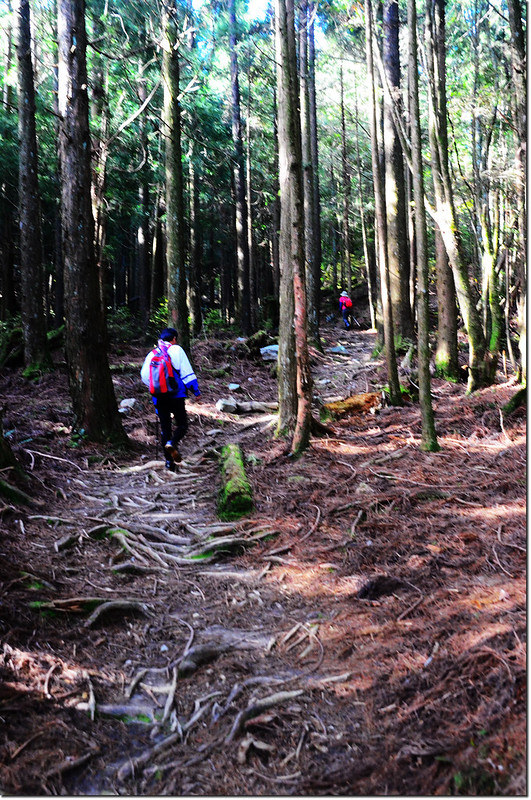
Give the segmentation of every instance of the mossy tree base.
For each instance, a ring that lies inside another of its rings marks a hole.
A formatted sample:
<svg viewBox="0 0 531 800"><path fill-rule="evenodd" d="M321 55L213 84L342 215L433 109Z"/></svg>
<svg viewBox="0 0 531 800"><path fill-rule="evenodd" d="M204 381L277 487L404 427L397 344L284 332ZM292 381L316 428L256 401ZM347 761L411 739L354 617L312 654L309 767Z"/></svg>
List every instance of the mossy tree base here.
<svg viewBox="0 0 531 800"><path fill-rule="evenodd" d="M511 399L507 404L503 406L502 411L504 416L508 416L518 408L523 405L527 403L527 390L525 386L516 392Z"/></svg>
<svg viewBox="0 0 531 800"><path fill-rule="evenodd" d="M218 501L218 516L223 520L233 520L242 518L251 512L254 507L252 492L245 470L241 448L235 444L229 444L223 448L221 456L221 488Z"/></svg>

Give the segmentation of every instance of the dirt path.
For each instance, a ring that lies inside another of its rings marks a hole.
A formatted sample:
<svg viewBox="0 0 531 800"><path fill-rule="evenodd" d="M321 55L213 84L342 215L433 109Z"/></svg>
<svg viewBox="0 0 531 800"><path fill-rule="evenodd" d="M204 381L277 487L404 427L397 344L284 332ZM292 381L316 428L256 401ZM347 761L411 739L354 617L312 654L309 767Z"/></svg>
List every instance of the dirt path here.
<svg viewBox="0 0 531 800"><path fill-rule="evenodd" d="M29 513L4 506L1 575L5 600L0 714L4 720L0 788L14 794L248 795L365 794L525 794L525 418L519 413L503 424L498 410L515 389L511 380L466 399L463 388L433 382L441 454L424 454L419 449L420 419L417 405L362 414L334 422L334 435L316 439L302 460L291 462L271 435L269 415L242 417L216 412L215 400L227 394L227 381L240 383L244 399L271 400L273 383L264 365L231 355L230 378L208 380L205 366L225 363L229 349L205 343L194 353L204 388L204 404L191 410L192 424L182 465L174 476L154 457L152 414L133 367L115 379L120 395L138 400L126 423L137 451L118 463L86 448L67 462L57 440L62 414L50 382L35 400L33 430L18 430L20 446L43 473L42 506ZM381 363L372 353L373 335L362 332L347 336L332 329L323 356L315 358L314 377L321 402L379 388ZM234 439L243 446L257 511L239 523L220 523L216 516L219 448Z"/></svg>

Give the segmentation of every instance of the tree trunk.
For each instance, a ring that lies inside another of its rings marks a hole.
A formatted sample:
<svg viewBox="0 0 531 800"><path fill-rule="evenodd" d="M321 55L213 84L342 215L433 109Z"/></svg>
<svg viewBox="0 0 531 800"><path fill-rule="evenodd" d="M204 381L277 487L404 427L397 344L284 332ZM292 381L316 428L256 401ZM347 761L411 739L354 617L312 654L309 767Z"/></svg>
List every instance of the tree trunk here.
<svg viewBox="0 0 531 800"><path fill-rule="evenodd" d="M194 140L190 138L188 157L188 187L189 211L189 304L193 336L197 336L201 330L202 324L201 302L202 288L199 219L199 184L194 155L195 155Z"/></svg>
<svg viewBox="0 0 531 800"><path fill-rule="evenodd" d="M237 43L236 28L235 0L228 0L230 53L231 89L232 137L234 150L233 155L233 173L235 204L236 245L237 261L238 291L238 306L242 335L247 336L251 333L250 316L249 271L249 252L247 234L247 216L243 142L242 133L238 63L236 47Z"/></svg>
<svg viewBox="0 0 531 800"><path fill-rule="evenodd" d="M524 286L526 267L527 239L526 189L527 105L526 74L526 44L522 21L522 9L520 0L507 0L507 7L511 32L510 43L512 78L515 96L516 121L516 154L515 158L517 201L518 260L518 269Z"/></svg>
<svg viewBox="0 0 531 800"><path fill-rule="evenodd" d="M75 417L74 429L92 441L113 441L125 444L126 438L118 411L108 360L108 344L104 313L102 308L94 249L94 223L92 215L90 180L91 174L86 59L85 0L58 0L58 47L59 65L58 100L61 119L60 136L60 153L62 169L62 224L64 255L65 310L66 318L66 356L73 409Z"/></svg>
<svg viewBox="0 0 531 800"><path fill-rule="evenodd" d="M490 383L491 368L489 364L490 360L470 276L464 258L450 175L447 128L445 72L446 68L444 0L432 0L427 16L427 62L430 86L429 99L430 129L430 145L432 152L432 170L436 202L435 217L443 239L452 271L459 306L469 338L469 358L468 391L471 392Z"/></svg>
<svg viewBox="0 0 531 800"><path fill-rule="evenodd" d="M435 225L435 258L437 282L438 327L437 332L437 343L435 355L435 362L437 373L440 377L450 381L457 381L459 374L457 326L458 326L457 309L454 281L452 271L449 265L447 253L439 229Z"/></svg>
<svg viewBox="0 0 531 800"><path fill-rule="evenodd" d="M309 38L308 0L302 0L300 5L299 24L299 64L300 86L300 108L304 206L304 229L308 325L310 340L316 347L320 347L320 343L318 319L318 310L316 304L317 293L315 283L317 277L315 260L317 255L316 248L316 232L314 227L316 216L314 206L315 198L314 185L315 181L312 154L310 91Z"/></svg>
<svg viewBox="0 0 531 800"><path fill-rule="evenodd" d="M21 304L24 345L24 360L26 368L30 370L49 369L52 364L47 345L45 314L43 298L44 290L40 204L38 181L38 164L35 113L35 94L32 61L29 0L19 0L17 59L18 69L19 145L19 203Z"/></svg>
<svg viewBox="0 0 531 800"><path fill-rule="evenodd" d="M402 149L393 118L392 102L401 110L399 42L399 27L398 4L395 0L385 0L384 9L383 61L386 78L393 100L385 93L383 110L385 167L385 202L387 218L388 264L391 299L393 310L394 333L412 341L414 334L409 292L409 261L407 233L405 176Z"/></svg>
<svg viewBox="0 0 531 800"><path fill-rule="evenodd" d="M342 199L342 221L341 219L342 262L344 273L344 281L341 286L346 289L350 295L352 292L352 274L350 244L350 204L351 186L350 165L347 150L347 138L345 112L343 65L341 61L340 70L340 97L341 131Z"/></svg>
<svg viewBox="0 0 531 800"><path fill-rule="evenodd" d="M440 449L436 436L431 395L429 333L429 279L426 222L424 204L424 188L418 81L417 36L416 5L415 0L408 0L409 60L409 103L411 122L411 136L412 170L416 243L418 287L417 294L418 349L419 398L421 411L422 433L421 449L434 452Z"/></svg>
<svg viewBox="0 0 531 800"><path fill-rule="evenodd" d="M6 16L7 24L4 34L5 47L4 52L5 59L4 68L4 77L9 74L11 67L13 55L13 43L12 8L12 0L7 0L7 8L8 12ZM13 104L13 99L14 89L12 83L4 78L3 89L3 102L6 112L9 113Z"/></svg>
<svg viewBox="0 0 531 800"><path fill-rule="evenodd" d="M369 89L372 170L373 174L375 205L375 218L378 241L378 259L381 289L381 297L383 317L384 338L388 376L390 401L392 405L402 405L394 342L394 335L392 309L388 272L387 251L387 233L384 191L379 151L377 128L377 117L373 49L373 29L371 0L365 0L367 62Z"/></svg>
<svg viewBox="0 0 531 800"><path fill-rule="evenodd" d="M180 345L189 353L190 339L188 321L187 290L185 268L185 242L184 219L183 176L181 138L181 113L179 97L180 83L179 46L176 7L172 4L165 7L162 20L163 26L163 49L164 120L166 193L166 236L167 288L169 321L178 331Z"/></svg>
<svg viewBox="0 0 531 800"><path fill-rule="evenodd" d="M291 273L293 289L294 331L296 358L296 399L290 411L296 416L291 447L291 454L297 454L307 447L310 439L312 386L308 352L304 249L304 220L302 174L302 154L300 120L297 108L298 101L297 70L293 0L276 0L275 8L278 103L279 153L281 212L281 273L287 276ZM293 320L288 320L284 312L284 337L282 355L289 362L293 358L285 346L290 338L289 329L293 330ZM281 395L279 382L279 410L281 415L285 398ZM287 364L287 374L291 377L294 372ZM281 319L284 298L281 293ZM279 372L281 347L279 337Z"/></svg>
<svg viewBox="0 0 531 800"><path fill-rule="evenodd" d="M313 226L313 253L312 268L314 273L312 284L314 295L311 301L311 310L309 314L309 324L310 334L315 343L316 347L321 347L320 336L321 276L322 251L321 240L321 206L319 176L319 159L317 125L317 109L315 71L316 67L315 44L315 18L317 11L317 4L314 0L310 0L308 7L308 72L309 116L310 154L313 171L313 196L312 210L314 215ZM315 320L311 317L315 315Z"/></svg>
<svg viewBox="0 0 531 800"><path fill-rule="evenodd" d="M95 256L100 278L102 301L105 308L109 303L112 287L109 267L104 258L107 226L107 213L105 205L105 198L107 182L107 172L109 128L108 69L108 59L98 52L94 51L91 85L92 109L91 115L92 131L92 192L93 214L95 229ZM91 4L92 15L93 35L95 40L104 39L105 25L103 18L106 0L97 0Z"/></svg>
<svg viewBox="0 0 531 800"><path fill-rule="evenodd" d="M515 97L516 119L516 152L515 159L517 202L517 247L516 268L520 290L518 301L518 315L520 339L520 361L524 382L526 373L526 324L527 222L526 199L527 173L527 95L526 64L526 43L522 20L522 9L520 0L508 0L507 5L511 32L510 45L512 74Z"/></svg>
<svg viewBox="0 0 531 800"><path fill-rule="evenodd" d="M252 175L251 130L251 99L252 95L251 74L251 66L249 63L248 74L248 91L247 110L246 133L246 151L245 155L246 169L246 184L247 236L247 244L249 260L249 287L250 309L250 326L251 330L256 331L259 323L258 316L259 287L258 285L253 232Z"/></svg>
<svg viewBox="0 0 531 800"><path fill-rule="evenodd" d="M139 197L140 219L137 232L138 250L137 257L138 263L137 270L138 316L142 332L147 333L150 311L150 275L149 264L150 242L150 228L149 224L150 214L149 208L150 196L150 167L146 161L140 173ZM141 138L143 151L147 153L147 136L146 119L142 114L141 121ZM147 96L145 80L141 77L138 84L138 92L140 103L144 102Z"/></svg>
<svg viewBox="0 0 531 800"><path fill-rule="evenodd" d="M372 263L371 254L369 250L367 232L364 203L364 195L359 144L359 121L357 95L355 108L356 118L356 159L358 183L358 197L364 256L365 268L368 291L369 308L371 323L371 328L376 328L376 288L374 284L372 272Z"/></svg>

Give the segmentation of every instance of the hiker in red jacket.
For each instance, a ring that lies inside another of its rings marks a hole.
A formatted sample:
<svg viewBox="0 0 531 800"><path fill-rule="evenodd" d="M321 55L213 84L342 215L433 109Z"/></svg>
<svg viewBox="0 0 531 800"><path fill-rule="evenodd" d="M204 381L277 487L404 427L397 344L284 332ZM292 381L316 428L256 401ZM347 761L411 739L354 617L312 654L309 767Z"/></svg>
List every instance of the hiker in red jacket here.
<svg viewBox="0 0 531 800"><path fill-rule="evenodd" d="M339 298L339 305L340 311L342 315L346 330L350 330L351 326L351 317L352 301L346 291L343 291Z"/></svg>

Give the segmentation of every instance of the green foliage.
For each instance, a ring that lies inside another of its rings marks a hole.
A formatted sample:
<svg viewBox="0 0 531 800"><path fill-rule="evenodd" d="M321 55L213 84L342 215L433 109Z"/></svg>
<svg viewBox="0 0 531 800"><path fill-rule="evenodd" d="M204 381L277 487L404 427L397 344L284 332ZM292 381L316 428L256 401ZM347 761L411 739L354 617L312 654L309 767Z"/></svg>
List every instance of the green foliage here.
<svg viewBox="0 0 531 800"><path fill-rule="evenodd" d="M82 445L87 439L86 433L84 429L80 428L79 430L74 430L72 433L71 438L68 444L69 447L76 448Z"/></svg>
<svg viewBox="0 0 531 800"><path fill-rule="evenodd" d="M203 328L206 334L215 334L223 331L227 331L231 328L224 319L219 309L210 309L203 315Z"/></svg>
<svg viewBox="0 0 531 800"><path fill-rule="evenodd" d="M108 311L107 322L107 327L111 341L116 342L126 342L135 339L139 334L138 322L128 307L123 306L113 311Z"/></svg>
<svg viewBox="0 0 531 800"><path fill-rule="evenodd" d="M159 301L159 306L153 312L149 320L149 334L156 338L163 329L168 326L168 319L169 315L168 304L168 300L166 297Z"/></svg>

